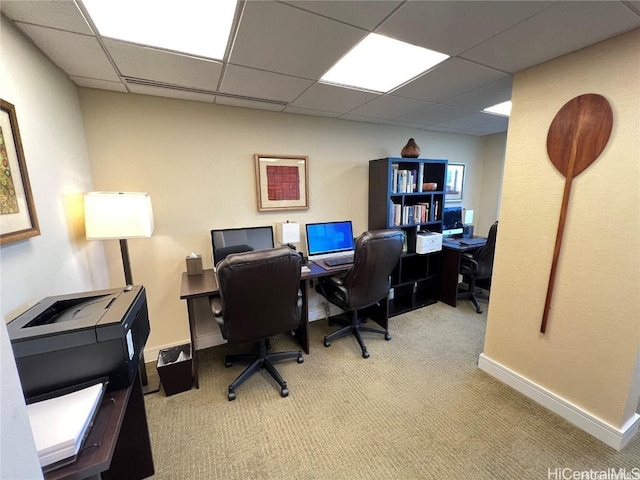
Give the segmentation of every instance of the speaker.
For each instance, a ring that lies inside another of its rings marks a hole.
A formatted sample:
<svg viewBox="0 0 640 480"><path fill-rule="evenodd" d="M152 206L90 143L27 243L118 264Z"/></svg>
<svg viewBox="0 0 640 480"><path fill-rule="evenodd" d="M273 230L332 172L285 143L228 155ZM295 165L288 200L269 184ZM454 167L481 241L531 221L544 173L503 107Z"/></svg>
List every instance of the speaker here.
<svg viewBox="0 0 640 480"><path fill-rule="evenodd" d="M469 238L473 237L474 227L473 225L467 225L463 227L463 238Z"/></svg>

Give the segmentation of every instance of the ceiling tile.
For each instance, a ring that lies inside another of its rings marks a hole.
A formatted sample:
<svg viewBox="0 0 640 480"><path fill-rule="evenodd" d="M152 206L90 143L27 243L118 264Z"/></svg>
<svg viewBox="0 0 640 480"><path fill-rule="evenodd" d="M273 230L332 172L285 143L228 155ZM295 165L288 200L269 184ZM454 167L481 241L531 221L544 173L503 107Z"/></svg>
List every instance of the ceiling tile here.
<svg viewBox="0 0 640 480"><path fill-rule="evenodd" d="M40 0L2 0L0 8L4 14L16 21L20 21L86 35L93 35L93 32L79 9L73 0L60 0L53 2L47 2Z"/></svg>
<svg viewBox="0 0 640 480"><path fill-rule="evenodd" d="M217 96L215 103L217 104L234 106L248 108L263 110L278 111L283 111L285 104L272 103L255 101L248 99L219 96Z"/></svg>
<svg viewBox="0 0 640 480"><path fill-rule="evenodd" d="M141 94L155 96L172 98L209 103L213 103L215 99L215 95L165 88L153 86L132 84L127 84L128 87L131 93Z"/></svg>
<svg viewBox="0 0 640 480"><path fill-rule="evenodd" d="M399 121L427 125L433 125L440 124L445 121L466 115L472 112L468 110L461 108L439 104L437 104L395 119Z"/></svg>
<svg viewBox="0 0 640 480"><path fill-rule="evenodd" d="M365 104L350 111L349 113L355 116L366 117L376 117L382 119L393 119L421 109L431 104L417 100L404 98L392 95L382 95Z"/></svg>
<svg viewBox="0 0 640 480"><path fill-rule="evenodd" d="M493 65L497 68L513 73L598 42L610 37L612 33L631 29L640 26L640 18L636 15L631 14L629 9L617 2L605 1L559 2L549 9L465 52L464 57L480 63Z"/></svg>
<svg viewBox="0 0 640 480"><path fill-rule="evenodd" d="M511 98L512 82L513 80L511 76L486 85L482 86L462 95L449 99L444 102L448 105L456 106L476 110L480 110L510 100Z"/></svg>
<svg viewBox="0 0 640 480"><path fill-rule="evenodd" d="M123 83L119 82L114 82L94 79L74 76L70 76L70 79L77 85L83 87L99 89L115 91L123 92L127 92L127 90Z"/></svg>
<svg viewBox="0 0 640 480"><path fill-rule="evenodd" d="M340 115L338 113L300 108L296 107L288 106L282 111L286 113L301 114L315 116L328 117L332 118L336 118Z"/></svg>
<svg viewBox="0 0 640 480"><path fill-rule="evenodd" d="M105 54L96 38L23 23L17 24L55 64L59 66L69 75L112 81L119 81L118 75Z"/></svg>
<svg viewBox="0 0 640 480"><path fill-rule="evenodd" d="M340 113L346 113L357 107L366 103L374 99L377 95L372 93L329 85L323 84L316 84L309 89L292 103L292 106L308 109Z"/></svg>
<svg viewBox="0 0 640 480"><path fill-rule="evenodd" d="M377 26L396 8L403 2L399 1L363 0L355 1L333 0L304 0L300 1L291 1L283 2L351 25L371 30Z"/></svg>
<svg viewBox="0 0 640 480"><path fill-rule="evenodd" d="M224 73L220 89L221 92L245 96L284 101L292 101L315 82L314 81L275 73L233 65L228 65Z"/></svg>
<svg viewBox="0 0 640 480"><path fill-rule="evenodd" d="M311 79L316 79L321 76L356 43L365 36L366 32L323 17L318 16L281 3L260 1L246 2L242 20L237 34L229 61L233 64L258 68L259 69Z"/></svg>
<svg viewBox="0 0 640 480"><path fill-rule="evenodd" d="M132 77L212 91L216 91L222 69L222 63L215 61L180 54L127 43L109 39L105 39L104 44L122 76Z"/></svg>
<svg viewBox="0 0 640 480"><path fill-rule="evenodd" d="M506 117L499 116L486 113L475 112L470 114L459 117L443 122L437 124L438 126L465 130L484 125L492 124L493 125L508 124L508 118Z"/></svg>
<svg viewBox="0 0 640 480"><path fill-rule="evenodd" d="M509 75L489 68L456 58L450 58L422 76L392 92L395 95L403 97L435 102L440 102L467 92L482 85L491 83Z"/></svg>
<svg viewBox="0 0 640 480"><path fill-rule="evenodd" d="M400 40L451 55L456 55L506 29L551 5L554 2L534 1L411 1L406 3L375 31Z"/></svg>

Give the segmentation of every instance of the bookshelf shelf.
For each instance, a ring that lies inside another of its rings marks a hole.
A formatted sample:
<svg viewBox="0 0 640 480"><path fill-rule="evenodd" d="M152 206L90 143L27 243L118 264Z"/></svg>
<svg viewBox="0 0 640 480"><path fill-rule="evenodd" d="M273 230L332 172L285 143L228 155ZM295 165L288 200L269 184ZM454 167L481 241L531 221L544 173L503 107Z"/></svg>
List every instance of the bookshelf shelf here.
<svg viewBox="0 0 640 480"><path fill-rule="evenodd" d="M406 235L406 249L398 265L391 276L391 286L393 293L389 301L389 315L393 316L418 308L435 303L439 295L441 266L442 260L440 251L429 254L417 254L415 249L417 233L422 230L442 232L442 212L445 196L443 190L448 160L442 159L415 159L388 157L369 161L369 203L368 226L370 230L393 228L401 229ZM434 190L425 190L425 184L437 184Z"/></svg>

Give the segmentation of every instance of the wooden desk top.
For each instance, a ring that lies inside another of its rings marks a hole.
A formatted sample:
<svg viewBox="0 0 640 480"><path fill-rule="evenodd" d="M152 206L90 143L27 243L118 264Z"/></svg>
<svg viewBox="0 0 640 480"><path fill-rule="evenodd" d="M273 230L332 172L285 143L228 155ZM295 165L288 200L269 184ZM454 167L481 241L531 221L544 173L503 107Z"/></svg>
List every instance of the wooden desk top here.
<svg viewBox="0 0 640 480"><path fill-rule="evenodd" d="M189 275L185 272L182 273L180 295L180 299L187 299L208 296L218 291L219 287L213 269L205 269L202 274L196 275Z"/></svg>
<svg viewBox="0 0 640 480"><path fill-rule="evenodd" d="M196 275L189 275L185 272L182 273L180 293L180 299L190 299L209 296L214 293L218 292L219 288L215 274L213 269L205 269L202 274ZM310 261L307 265L311 271L301 273L301 280L305 280L338 274L348 270L352 265L346 265L342 268L329 271Z"/></svg>

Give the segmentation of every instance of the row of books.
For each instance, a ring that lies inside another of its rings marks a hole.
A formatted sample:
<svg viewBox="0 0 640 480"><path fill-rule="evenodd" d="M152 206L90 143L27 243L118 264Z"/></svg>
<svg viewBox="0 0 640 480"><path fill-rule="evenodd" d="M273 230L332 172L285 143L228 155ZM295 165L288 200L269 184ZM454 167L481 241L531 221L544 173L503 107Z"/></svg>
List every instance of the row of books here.
<svg viewBox="0 0 640 480"><path fill-rule="evenodd" d="M429 222L431 218L437 219L438 213L438 202L434 202L435 212L430 212L430 206L429 202L421 202L414 205L409 205L403 206L392 202L390 210L391 217L390 220L390 225L398 226L410 224L425 223Z"/></svg>
<svg viewBox="0 0 640 480"><path fill-rule="evenodd" d="M422 192L423 190L424 165L420 163L417 170L412 170L400 169L397 164L392 165L392 182L391 189L392 193L407 193Z"/></svg>

